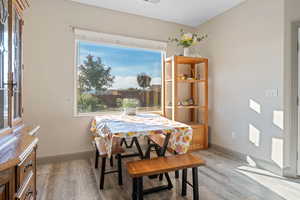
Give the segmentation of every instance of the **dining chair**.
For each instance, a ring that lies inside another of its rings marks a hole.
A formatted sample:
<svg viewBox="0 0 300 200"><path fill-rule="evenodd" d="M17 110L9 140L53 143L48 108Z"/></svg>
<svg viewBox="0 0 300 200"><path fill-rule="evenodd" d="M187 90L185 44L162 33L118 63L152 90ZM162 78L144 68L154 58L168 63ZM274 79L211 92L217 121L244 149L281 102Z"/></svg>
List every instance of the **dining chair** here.
<svg viewBox="0 0 300 200"><path fill-rule="evenodd" d="M96 139L95 137L96 155L95 164L95 168L98 168L99 157L100 157L102 161L101 160L100 179L100 190L102 190L104 186L104 178L106 174L114 173L118 173L118 181L119 185L122 185L123 184L122 177L122 156L121 154L125 152L123 148L122 148L120 144L121 144L119 139L114 139L112 149L111 160L112 160L114 155L117 160L117 169L115 170L106 171L106 161L108 157L108 156L105 144L104 139L97 137Z"/></svg>

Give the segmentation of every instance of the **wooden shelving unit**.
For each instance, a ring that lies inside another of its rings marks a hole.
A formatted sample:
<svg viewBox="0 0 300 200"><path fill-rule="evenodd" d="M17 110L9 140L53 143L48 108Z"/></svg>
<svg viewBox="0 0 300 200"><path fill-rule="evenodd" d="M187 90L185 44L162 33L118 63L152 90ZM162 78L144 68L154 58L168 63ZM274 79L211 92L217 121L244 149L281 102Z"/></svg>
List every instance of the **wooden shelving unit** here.
<svg viewBox="0 0 300 200"><path fill-rule="evenodd" d="M191 150L208 149L208 59L204 58L198 58L179 56L174 56L165 59L162 74L163 83L162 100L163 98L162 105L163 115L166 117L176 121L180 121L189 125L193 128L193 139L190 151ZM187 98L191 98L195 103L192 105L181 105L180 102ZM180 77L183 69L185 74L190 74L190 78L185 80Z"/></svg>

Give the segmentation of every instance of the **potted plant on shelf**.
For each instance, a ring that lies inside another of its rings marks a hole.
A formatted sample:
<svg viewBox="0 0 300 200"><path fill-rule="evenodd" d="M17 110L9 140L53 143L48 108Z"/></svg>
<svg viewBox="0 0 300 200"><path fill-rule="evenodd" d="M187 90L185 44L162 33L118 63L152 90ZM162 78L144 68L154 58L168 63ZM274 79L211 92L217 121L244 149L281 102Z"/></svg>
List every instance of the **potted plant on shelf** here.
<svg viewBox="0 0 300 200"><path fill-rule="evenodd" d="M180 31L180 36L179 38L175 37L170 37L169 40L170 42L174 42L177 43L177 46L182 46L184 51L183 55L186 56L191 56L190 50L190 46L191 47L197 44L206 38L207 38L207 35L200 35L199 33L195 33L185 32L184 31L182 28Z"/></svg>
<svg viewBox="0 0 300 200"><path fill-rule="evenodd" d="M139 104L139 100L135 99L130 99L126 98L122 100L122 104L123 110L125 115L136 115L136 110Z"/></svg>

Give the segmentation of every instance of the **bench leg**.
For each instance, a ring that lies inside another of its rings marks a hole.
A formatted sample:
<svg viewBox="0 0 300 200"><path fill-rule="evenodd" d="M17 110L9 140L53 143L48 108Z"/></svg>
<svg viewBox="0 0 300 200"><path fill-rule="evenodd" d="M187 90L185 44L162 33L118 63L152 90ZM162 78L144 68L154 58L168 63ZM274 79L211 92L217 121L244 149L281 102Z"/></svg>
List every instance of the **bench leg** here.
<svg viewBox="0 0 300 200"><path fill-rule="evenodd" d="M168 173L165 173L166 178L168 183L168 188L170 191L173 187L173 185Z"/></svg>
<svg viewBox="0 0 300 200"><path fill-rule="evenodd" d="M193 200L199 200L199 194L198 179L198 168L196 167L194 168L192 168L193 182Z"/></svg>
<svg viewBox="0 0 300 200"><path fill-rule="evenodd" d="M141 200L143 200L143 177L141 177L137 179L137 196L138 198L136 199Z"/></svg>
<svg viewBox="0 0 300 200"><path fill-rule="evenodd" d="M111 156L110 161L110 166L113 167L114 165L113 158L114 160L113 156Z"/></svg>
<svg viewBox="0 0 300 200"><path fill-rule="evenodd" d="M175 179L179 179L179 171L177 169L175 172ZM174 155L178 155L179 154L175 151L174 150Z"/></svg>
<svg viewBox="0 0 300 200"><path fill-rule="evenodd" d="M162 181L163 179L163 174L160 174L159 177L159 181Z"/></svg>
<svg viewBox="0 0 300 200"><path fill-rule="evenodd" d="M137 200L137 178L133 178L132 181L133 182L132 189L132 200Z"/></svg>
<svg viewBox="0 0 300 200"><path fill-rule="evenodd" d="M99 157L99 153L97 147L96 148L95 161L95 166L96 170L98 167Z"/></svg>
<svg viewBox="0 0 300 200"><path fill-rule="evenodd" d="M123 184L122 177L122 159L120 158L122 158L120 154L117 155L118 169L118 179L119 185L122 185Z"/></svg>
<svg viewBox="0 0 300 200"><path fill-rule="evenodd" d="M187 192L187 169L183 169L182 172L182 196L186 196Z"/></svg>
<svg viewBox="0 0 300 200"><path fill-rule="evenodd" d="M106 157L103 157L102 159L102 163L100 175L100 190L102 190L104 185L104 179L105 173L106 161Z"/></svg>

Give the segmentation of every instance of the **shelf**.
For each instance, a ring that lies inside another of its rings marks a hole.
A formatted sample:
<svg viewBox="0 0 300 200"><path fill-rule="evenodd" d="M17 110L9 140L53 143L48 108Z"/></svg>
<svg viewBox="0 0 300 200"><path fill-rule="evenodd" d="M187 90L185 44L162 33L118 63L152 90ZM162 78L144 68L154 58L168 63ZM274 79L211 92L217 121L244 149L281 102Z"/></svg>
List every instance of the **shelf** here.
<svg viewBox="0 0 300 200"><path fill-rule="evenodd" d="M205 80L184 80L178 79L177 82L186 83L201 83L201 82L205 83L207 81ZM173 82L171 81L173 80L170 79L166 80L166 82Z"/></svg>
<svg viewBox="0 0 300 200"><path fill-rule="evenodd" d="M177 104L176 108L183 109L203 109L204 110L208 108L204 106L178 106ZM172 109L173 106L166 106L167 109Z"/></svg>
<svg viewBox="0 0 300 200"><path fill-rule="evenodd" d="M180 109L204 109L207 107L203 106L177 106L179 105L175 106Z"/></svg>
<svg viewBox="0 0 300 200"><path fill-rule="evenodd" d="M206 58L193 57L177 56L172 56L174 57L170 57L166 59L167 64L168 63L171 63L173 59L177 58L177 64L195 64L204 63L208 62L208 59Z"/></svg>
<svg viewBox="0 0 300 200"><path fill-rule="evenodd" d="M206 80L181 80L179 79L176 81L184 83L195 83L206 82Z"/></svg>
<svg viewBox="0 0 300 200"><path fill-rule="evenodd" d="M202 124L198 122L181 122L188 125L192 127L193 128L202 127L206 125L204 124Z"/></svg>

